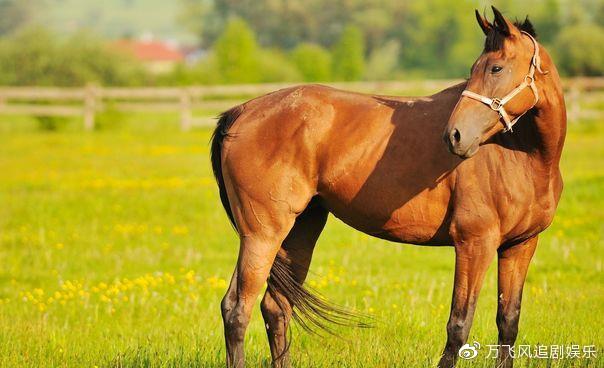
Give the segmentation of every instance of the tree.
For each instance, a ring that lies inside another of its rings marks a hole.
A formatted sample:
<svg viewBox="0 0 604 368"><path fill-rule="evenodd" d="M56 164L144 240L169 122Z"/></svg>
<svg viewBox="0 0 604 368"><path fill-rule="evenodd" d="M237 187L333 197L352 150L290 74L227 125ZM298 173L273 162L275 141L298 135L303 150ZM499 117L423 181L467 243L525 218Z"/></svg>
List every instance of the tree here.
<svg viewBox="0 0 604 368"><path fill-rule="evenodd" d="M333 53L333 75L336 80L344 80L348 81L361 79L364 71L364 40L361 31L355 26L349 25L344 30L338 42L335 46Z"/></svg>
<svg viewBox="0 0 604 368"><path fill-rule="evenodd" d="M206 47L213 44L230 18L235 17L241 18L251 25L257 34L258 40L261 45L281 48L290 50L302 42L310 42L319 44L324 47L332 45L340 34L345 25L349 23L362 24L365 31L367 26L376 31L375 37L379 37L382 29L378 25L388 26L388 18L385 23L370 22L374 18L370 13L366 17L361 16L369 11L368 6L379 10L387 15L392 13L390 9L401 1L365 0L335 0L329 1L319 0L181 0L181 24L201 37L202 45ZM370 41L374 41L373 33L368 33Z"/></svg>
<svg viewBox="0 0 604 368"><path fill-rule="evenodd" d="M594 24L582 24L574 26L567 27L561 31L557 39L558 50L565 50L558 53L559 65L563 72L570 75L600 76L604 74L604 55L601 48L604 43L604 29Z"/></svg>
<svg viewBox="0 0 604 368"><path fill-rule="evenodd" d="M259 82L265 83L282 82L298 82L303 79L300 72L296 67L280 49L262 49L258 54L258 70L260 78Z"/></svg>
<svg viewBox="0 0 604 368"><path fill-rule="evenodd" d="M400 44L395 40L390 40L381 47L374 49L371 53L367 65L365 76L366 79L371 80L384 80L392 77L397 68L400 49Z"/></svg>
<svg viewBox="0 0 604 368"><path fill-rule="evenodd" d="M180 25L195 36L202 45L206 46L215 41L218 35L216 31L225 24L224 20L217 16L213 1L209 0L180 0L180 10L177 16L177 20Z"/></svg>
<svg viewBox="0 0 604 368"><path fill-rule="evenodd" d="M481 47L481 39L483 35L476 23L472 3L463 1L453 2L446 0L426 0L422 1L411 2L401 21L400 30L398 34L402 46L401 63L406 70L420 70L431 77L460 76L466 74L472 61L476 58Z"/></svg>
<svg viewBox="0 0 604 368"><path fill-rule="evenodd" d="M545 0L539 7L531 11L530 18L538 28L539 41L549 45L553 43L562 27L560 9L560 4L558 0Z"/></svg>
<svg viewBox="0 0 604 368"><path fill-rule="evenodd" d="M47 85L51 84L56 65L54 61L59 54L57 48L56 42L52 35L44 29L38 28L33 28L18 32L10 38L3 39L0 45L0 69L6 71L0 74L0 84L13 85L37 85L35 84Z"/></svg>
<svg viewBox="0 0 604 368"><path fill-rule="evenodd" d="M219 72L226 83L250 83L257 82L260 78L257 61L258 53L258 47L254 33L244 21L240 19L234 18L228 23L224 32L218 39L214 45L214 52Z"/></svg>
<svg viewBox="0 0 604 368"><path fill-rule="evenodd" d="M331 56L329 52L320 46L312 43L301 43L291 52L291 58L305 81L309 82L322 81L328 81L331 77Z"/></svg>
<svg viewBox="0 0 604 368"><path fill-rule="evenodd" d="M125 85L140 84L144 78L144 73L140 64L125 55L118 54L107 49L102 41L90 35L84 34L75 35L65 40L60 40L46 29L37 27L23 29L11 36L0 41L0 70L4 71L0 76L0 84L11 85L41 85L64 86L81 86L91 82L112 85Z"/></svg>

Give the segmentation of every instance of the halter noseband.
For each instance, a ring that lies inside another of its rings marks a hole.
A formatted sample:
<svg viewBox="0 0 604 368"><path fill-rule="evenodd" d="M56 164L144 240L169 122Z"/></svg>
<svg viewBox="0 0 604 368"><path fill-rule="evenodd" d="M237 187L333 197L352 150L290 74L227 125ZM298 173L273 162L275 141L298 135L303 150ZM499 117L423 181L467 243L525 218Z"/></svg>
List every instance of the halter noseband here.
<svg viewBox="0 0 604 368"><path fill-rule="evenodd" d="M539 54L539 47L537 42L528 32L520 31L529 37L533 43L534 47L534 52L528 73L524 78L521 84L519 85L505 96L501 98L490 98L465 89L462 93L462 97L465 96L481 102L485 104L498 113L505 125L504 132L511 131L513 126L523 115L537 104L539 97L535 82L535 70L538 70L542 74L547 74L541 68L541 60ZM532 106L514 119L512 121L509 115L503 107L526 87L529 87L533 93L534 97L534 102Z"/></svg>

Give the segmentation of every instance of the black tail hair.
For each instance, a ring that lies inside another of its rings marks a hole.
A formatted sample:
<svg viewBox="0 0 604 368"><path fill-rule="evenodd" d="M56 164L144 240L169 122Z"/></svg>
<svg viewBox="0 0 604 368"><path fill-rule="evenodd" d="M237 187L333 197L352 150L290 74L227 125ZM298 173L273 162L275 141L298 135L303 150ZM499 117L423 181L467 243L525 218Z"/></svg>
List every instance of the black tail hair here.
<svg viewBox="0 0 604 368"><path fill-rule="evenodd" d="M222 171L221 153L224 139L229 136L228 130L241 114L243 110L243 105L239 105L228 110L219 115L217 125L211 137L211 151L210 155L211 159L213 173L218 185L220 198L225 211L232 225L236 230L236 225L227 194Z"/></svg>
<svg viewBox="0 0 604 368"><path fill-rule="evenodd" d="M267 284L267 289L282 311L286 308L277 294L281 293L293 304L292 317L305 331L318 335L324 332L332 335L336 335L331 325L367 328L372 327L371 318L358 312L352 311L328 301L317 292L306 287L295 278L293 270L297 265L290 262L278 254L272 266Z"/></svg>
<svg viewBox="0 0 604 368"><path fill-rule="evenodd" d="M278 254L270 271L269 278L267 282L267 290L282 310L286 310L282 300L276 296L278 292L294 305L292 316L304 330L317 334L321 331L334 334L329 324L363 327L371 327L370 323L364 322L370 318L364 315L353 312L327 301L317 293L303 286L295 277L293 267L297 267ZM239 105L219 115L218 122L211 139L211 159L213 172L219 188L220 199L232 225L237 231L237 225L234 219L227 194L222 171L221 153L224 139L230 136L228 130L243 112L244 105Z"/></svg>

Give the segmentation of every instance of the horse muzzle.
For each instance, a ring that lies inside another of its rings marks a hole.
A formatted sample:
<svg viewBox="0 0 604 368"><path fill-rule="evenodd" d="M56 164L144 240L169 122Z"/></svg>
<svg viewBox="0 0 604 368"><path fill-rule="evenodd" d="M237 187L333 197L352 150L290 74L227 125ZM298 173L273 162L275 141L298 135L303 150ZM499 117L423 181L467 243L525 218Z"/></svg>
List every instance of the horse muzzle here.
<svg viewBox="0 0 604 368"><path fill-rule="evenodd" d="M479 136L472 134L465 133L457 128L453 127L449 129L446 129L443 135L443 139L451 153L456 155L463 159L470 158L478 152L480 140Z"/></svg>

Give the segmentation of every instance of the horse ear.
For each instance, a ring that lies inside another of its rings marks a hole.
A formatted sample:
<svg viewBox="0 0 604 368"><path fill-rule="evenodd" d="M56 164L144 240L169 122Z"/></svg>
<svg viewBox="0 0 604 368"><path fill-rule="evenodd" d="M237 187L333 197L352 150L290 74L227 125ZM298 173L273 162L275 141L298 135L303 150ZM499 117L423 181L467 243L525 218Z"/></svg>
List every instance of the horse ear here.
<svg viewBox="0 0 604 368"><path fill-rule="evenodd" d="M494 25L497 30L506 37L510 36L515 28L515 26L504 17L498 9L491 5L494 15Z"/></svg>
<svg viewBox="0 0 604 368"><path fill-rule="evenodd" d="M475 13L476 19L484 34L487 35L492 28L492 24L490 24L488 20L480 14L478 10L476 8Z"/></svg>
<svg viewBox="0 0 604 368"><path fill-rule="evenodd" d="M530 21L528 16L527 15L523 23L518 22L514 24L521 30L529 34L536 39L537 35L534 27Z"/></svg>

